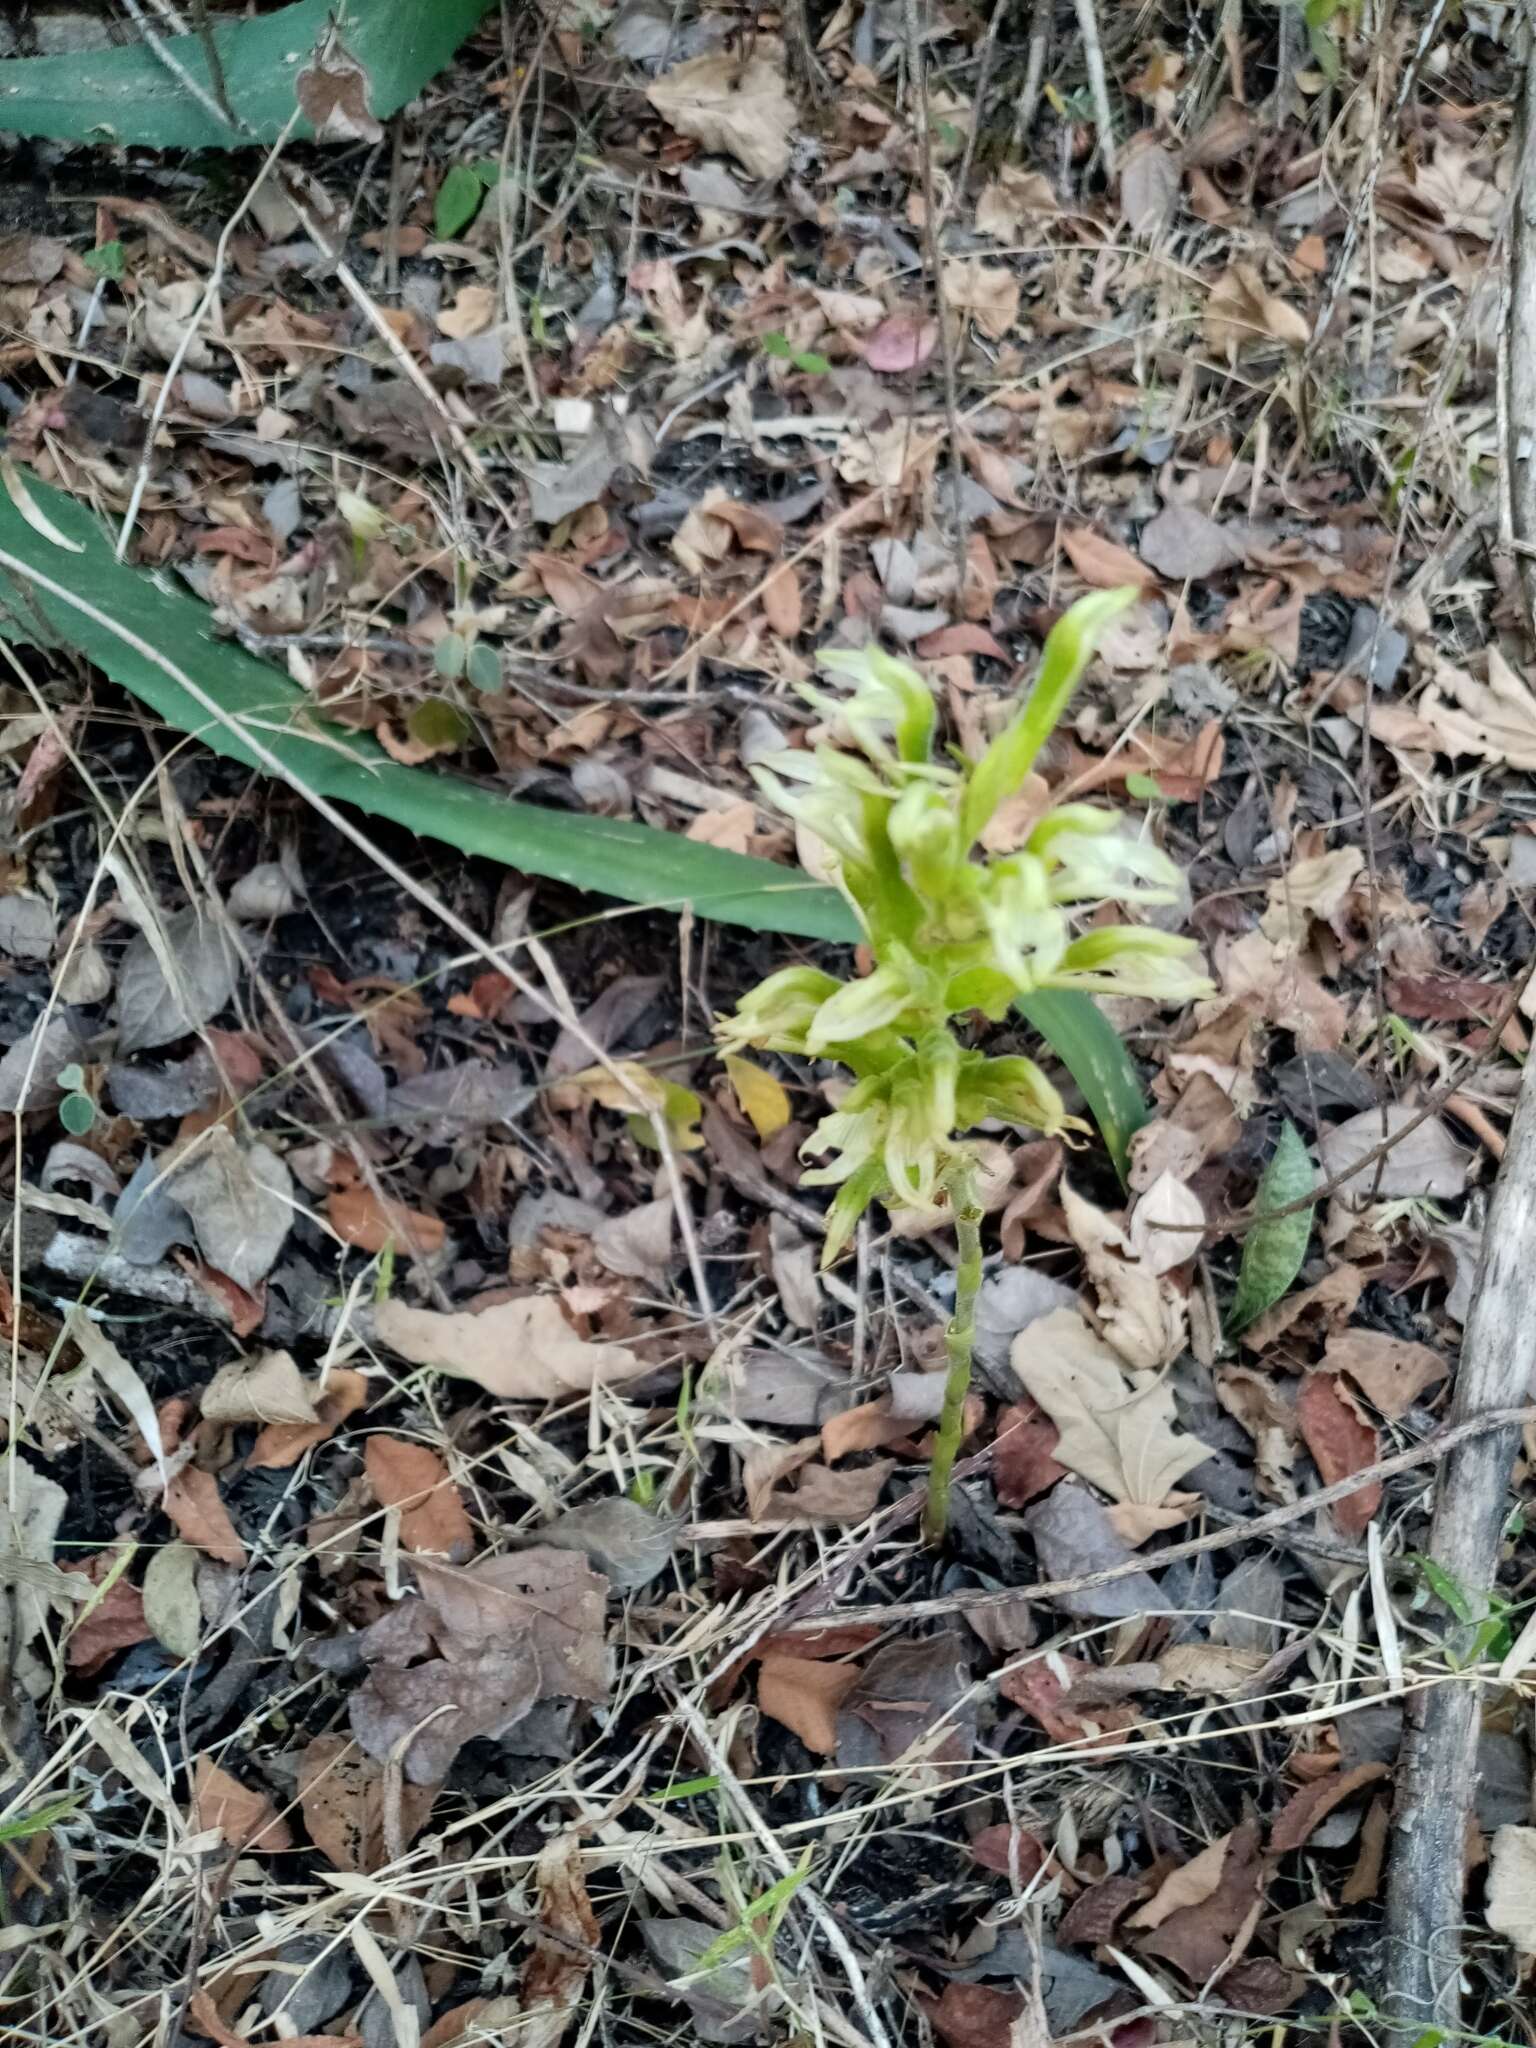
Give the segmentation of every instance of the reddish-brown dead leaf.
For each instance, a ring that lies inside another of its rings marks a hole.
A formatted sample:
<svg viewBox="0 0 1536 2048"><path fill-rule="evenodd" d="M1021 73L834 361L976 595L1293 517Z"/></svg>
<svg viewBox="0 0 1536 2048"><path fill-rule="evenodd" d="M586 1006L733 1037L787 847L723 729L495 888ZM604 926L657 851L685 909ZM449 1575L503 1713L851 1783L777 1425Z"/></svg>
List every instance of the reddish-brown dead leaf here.
<svg viewBox="0 0 1536 2048"><path fill-rule="evenodd" d="M1011 2027L1025 2009L1026 1999L1019 1992L1004 1992L984 1984L966 1984L950 1981L937 2000L922 1999L923 2007L936 2035L950 2048L1008 2048Z"/></svg>
<svg viewBox="0 0 1536 2048"><path fill-rule="evenodd" d="M408 1551L448 1557L451 1562L462 1563L474 1552L474 1530L459 1493L441 1459L427 1447L390 1436L369 1436L365 1450L365 1471L380 1505L400 1510L400 1540Z"/></svg>
<svg viewBox="0 0 1536 2048"><path fill-rule="evenodd" d="M242 1287L228 1275L214 1267L178 1253L178 1261L216 1301L227 1316L234 1336L242 1339L255 1333L266 1318L265 1281L253 1292Z"/></svg>
<svg viewBox="0 0 1536 2048"><path fill-rule="evenodd" d="M582 1996L600 1929L585 1885L578 1834L567 1832L549 1841L539 1854L537 1868L539 1927L521 1980L522 2023L509 2031L509 2038L525 2037L553 2048Z"/></svg>
<svg viewBox="0 0 1536 2048"><path fill-rule="evenodd" d="M1056 1937L1059 1944L1093 1946L1110 1939L1121 1921L1143 1894L1145 1887L1141 1880L1127 1876L1111 1876L1092 1886L1073 1902L1059 1924Z"/></svg>
<svg viewBox="0 0 1536 2048"><path fill-rule="evenodd" d="M1062 545L1078 574L1092 587L1106 589L1128 586L1144 587L1157 581L1153 572L1129 550L1088 528L1065 528L1061 536Z"/></svg>
<svg viewBox="0 0 1536 2048"><path fill-rule="evenodd" d="M1081 1714L1064 1705L1067 1688L1041 1657L1018 1668L1002 1672L997 1679L1000 1693L1035 1718L1054 1742L1095 1746L1110 1742L1140 1719L1136 1709L1124 1703L1084 1708ZM1100 1667L1066 1655L1059 1660L1066 1669L1069 1682L1099 1675Z"/></svg>
<svg viewBox="0 0 1536 2048"><path fill-rule="evenodd" d="M120 1650L149 1639L152 1633L145 1619L142 1594L122 1570L92 1609L72 1627L68 1637L66 1660L70 1669L83 1676L91 1676ZM110 1548L85 1559L63 1564L63 1570L85 1576L93 1586L101 1586L120 1563L121 1552Z"/></svg>
<svg viewBox="0 0 1536 2048"><path fill-rule="evenodd" d="M427 1257L441 1249L447 1232L441 1220L379 1196L362 1184L330 1194L326 1202L326 1216L345 1243L370 1253L379 1253L392 1243L416 1257Z"/></svg>
<svg viewBox="0 0 1536 2048"><path fill-rule="evenodd" d="M246 1547L235 1528L213 1475L190 1465L174 1476L162 1500L163 1510L185 1542L222 1562L242 1567L247 1561Z"/></svg>
<svg viewBox="0 0 1536 2048"><path fill-rule="evenodd" d="M1340 1390L1336 1377L1328 1372L1312 1372L1304 1377L1296 1402L1297 1424L1325 1483L1331 1485L1373 1464L1379 1456L1377 1432L1357 1414ZM1368 1526L1382 1498L1382 1484L1376 1480L1334 1504L1332 1511L1336 1525L1344 1534L1359 1535Z"/></svg>
<svg viewBox="0 0 1536 2048"><path fill-rule="evenodd" d="M1194 1895L1192 1903L1182 1904L1135 1940L1136 1951L1171 1963L1192 1983L1203 1983L1229 1959L1235 1960L1251 1938L1262 1903L1261 1884L1265 1867L1259 1852L1258 1823L1246 1822L1170 1878L1150 1905L1155 1907L1166 1892L1203 1864L1199 1885L1188 1887ZM1206 1884L1210 1862L1219 1861L1214 1883Z"/></svg>
<svg viewBox="0 0 1536 2048"><path fill-rule="evenodd" d="M455 2006L440 2016L421 2038L420 2048L454 2048L481 2014L492 2003L488 1998L477 1997Z"/></svg>
<svg viewBox="0 0 1536 2048"><path fill-rule="evenodd" d="M189 2030L217 2043L219 2048L250 2048L248 2037L237 2033L222 2020L210 1992L199 1988L188 2001L186 2023ZM362 2048L362 2036L354 2033L342 2034L309 2034L283 2037L283 2048Z"/></svg>
<svg viewBox="0 0 1536 2048"><path fill-rule="evenodd" d="M1378 1781L1389 1774L1389 1765L1372 1760L1306 1785L1289 1799L1276 1818L1271 1832L1270 1847L1272 1853L1279 1854L1301 1847L1327 1815L1364 1786Z"/></svg>
<svg viewBox="0 0 1536 2048"><path fill-rule="evenodd" d="M862 1451L882 1448L912 1435L914 1423L894 1416L888 1396L843 1411L827 1419L821 1430L822 1455L829 1465L843 1457Z"/></svg>
<svg viewBox="0 0 1536 2048"><path fill-rule="evenodd" d="M1020 1883L1028 1883L1045 1863L1048 1853L1046 1846L1030 1831L1004 1823L987 1827L970 1840L969 1849L974 1860L986 1869L1012 1876L1016 1867Z"/></svg>
<svg viewBox="0 0 1536 2048"><path fill-rule="evenodd" d="M345 1367L332 1372L325 1392L318 1397L314 1423L270 1423L260 1430L246 1462L256 1469L286 1469L295 1464L306 1451L331 1437L340 1426L367 1403L368 1383L364 1374Z"/></svg>
<svg viewBox="0 0 1536 2048"><path fill-rule="evenodd" d="M230 1850L274 1854L292 1847L292 1834L285 1821L278 1816L268 1793L248 1787L205 1755L197 1759L194 1776L191 1821L193 1832L218 1828Z"/></svg>
<svg viewBox="0 0 1536 2048"><path fill-rule="evenodd" d="M1059 1440L1059 1429L1031 1398L999 1411L993 1454L994 1481L999 1504L1009 1508L1022 1508L1065 1476L1067 1470L1052 1454Z"/></svg>
<svg viewBox="0 0 1536 2048"><path fill-rule="evenodd" d="M786 563L774 569L763 582L760 593L764 614L771 630L781 638L792 640L798 637L803 627L803 607L801 589L793 568Z"/></svg>
<svg viewBox="0 0 1536 2048"><path fill-rule="evenodd" d="M837 1747L837 1717L840 1706L860 1676L858 1666L823 1662L804 1657L776 1652L763 1656L759 1667L758 1702L761 1711L792 1731L810 1751L824 1755L835 1754Z"/></svg>

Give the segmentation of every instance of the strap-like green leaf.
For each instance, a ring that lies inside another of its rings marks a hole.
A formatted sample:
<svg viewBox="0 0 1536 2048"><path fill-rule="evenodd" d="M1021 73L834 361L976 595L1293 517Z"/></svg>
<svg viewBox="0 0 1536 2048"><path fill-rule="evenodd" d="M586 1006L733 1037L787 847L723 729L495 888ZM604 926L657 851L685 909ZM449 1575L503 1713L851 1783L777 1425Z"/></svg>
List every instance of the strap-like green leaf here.
<svg viewBox="0 0 1536 2048"><path fill-rule="evenodd" d="M227 148L243 140L275 141L296 109L295 80L331 19L337 19L347 51L368 75L370 110L381 120L394 112L450 61L462 40L486 13L491 0L301 0L275 13L213 27L230 104L246 128L242 138L185 88L170 64L139 42L92 51L0 62L0 114L5 128L30 136L142 145L160 149ZM211 93L207 54L199 36L166 38L166 57ZM312 131L302 122L294 133L307 137Z"/></svg>

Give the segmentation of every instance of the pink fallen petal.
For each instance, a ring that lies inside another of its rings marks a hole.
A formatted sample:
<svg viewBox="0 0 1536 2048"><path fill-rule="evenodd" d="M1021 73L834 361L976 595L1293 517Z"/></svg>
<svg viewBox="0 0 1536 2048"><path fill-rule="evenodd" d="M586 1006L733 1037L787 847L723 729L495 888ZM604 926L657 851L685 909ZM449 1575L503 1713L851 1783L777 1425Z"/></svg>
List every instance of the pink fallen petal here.
<svg viewBox="0 0 1536 2048"><path fill-rule="evenodd" d="M935 321L908 314L899 313L886 317L875 330L864 346L865 360L872 370L888 374L909 371L922 365L931 356L937 341L938 329Z"/></svg>

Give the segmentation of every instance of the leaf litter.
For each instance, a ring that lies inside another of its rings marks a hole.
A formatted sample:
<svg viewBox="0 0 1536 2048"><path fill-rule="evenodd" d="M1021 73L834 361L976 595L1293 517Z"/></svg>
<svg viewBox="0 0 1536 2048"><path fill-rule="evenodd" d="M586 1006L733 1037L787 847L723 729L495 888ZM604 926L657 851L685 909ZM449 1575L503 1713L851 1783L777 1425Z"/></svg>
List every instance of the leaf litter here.
<svg viewBox="0 0 1536 2048"><path fill-rule="evenodd" d="M1510 54L1471 12L1436 22L1433 65L1391 118L1330 126L1330 96L1368 76L1369 42L1341 9L1299 51L1281 14L1246 8L1194 56L1172 16L1099 22L1118 129L1113 172L1096 150L1080 9L1051 16L1051 88L1030 102L1027 45L962 10L920 9L921 96L900 10L797 6L746 30L728 10L624 2L475 25L366 170L343 273L313 254L343 222L342 150L379 141L373 81L345 46L304 72L319 140L256 189L215 268L227 199L145 148L134 199L90 143L60 159L103 199L0 223L8 449L29 534L50 487L127 516L127 555L383 753L596 824L636 821L788 866L798 849L757 801L749 764L828 739L792 707L818 646L903 648L932 674L953 743L985 745L1060 608L1087 588L1139 591L1002 832L1048 795L1109 796L1191 873L1169 925L1200 940L1216 990L1187 1014L1114 1006L1145 1095L1128 1148L988 1135L985 1279L952 1545L934 1557L913 1536L940 1398L953 1246L944 1228L868 1239L825 1275L798 1149L831 1100L815 1061L713 1057L707 1017L786 955L671 902L595 922L589 898L411 842L420 873L495 949L474 963L288 793L190 743L168 760L127 696L56 673L6 697L0 1099L18 1146L1 1312L16 1363L0 1566L25 1825L9 1917L82 1921L78 1967L40 1984L51 2032L137 2036L168 1998L210 2040L382 2041L512 2031L541 2043L683 2025L706 2039L901 2037L915 2006L958 2048L1096 2029L1132 2048L1228 2014L1351 2027L1383 1991L1374 1956L1401 1715L1367 1756L1360 1731L1443 1674L1423 1617L1478 1595L1428 1578L1422 1471L1374 1479L1254 1543L1243 1526L1431 1438L1451 1407L1494 1164L1527 1044L1522 893L1536 876L1522 784L1536 741L1531 643L1483 539L1497 466L1490 241L1510 178ZM1511 1733L1513 1806L1481 1804L1465 1913L1500 1960L1533 1952L1528 1749ZM1499 1607L1474 1650L1503 1736L1514 1630ZM128 1953L103 1933L156 1884L165 1908ZM361 1942L348 1940L338 1875L376 1885ZM1511 1524L1498 1600L1519 1599L1529 1539ZM506 1926L479 1917L486 1859L504 1875ZM1487 1977L1468 1994L1490 2034L1506 2022ZM260 158L212 147L243 193Z"/></svg>

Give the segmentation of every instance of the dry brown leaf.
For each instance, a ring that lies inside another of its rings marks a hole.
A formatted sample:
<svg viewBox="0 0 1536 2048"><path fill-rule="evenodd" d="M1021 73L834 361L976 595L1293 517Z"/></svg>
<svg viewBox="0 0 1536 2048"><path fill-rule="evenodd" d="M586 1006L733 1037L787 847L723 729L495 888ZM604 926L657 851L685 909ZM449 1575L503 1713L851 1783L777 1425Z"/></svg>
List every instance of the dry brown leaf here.
<svg viewBox="0 0 1536 2048"><path fill-rule="evenodd" d="M1060 1194L1069 1233L1082 1254L1086 1271L1095 1291L1095 1305L1108 1341L1133 1370L1158 1370L1173 1359L1183 1347L1188 1315L1186 1296L1170 1279L1148 1268L1134 1253L1130 1241L1108 1214L1086 1200L1063 1177Z"/></svg>
<svg viewBox="0 0 1536 2048"><path fill-rule="evenodd" d="M1260 922L1260 930L1274 945L1305 946L1314 919L1336 928L1344 905L1355 886L1364 863L1364 855L1359 847L1345 846L1297 861L1270 884L1268 906Z"/></svg>
<svg viewBox="0 0 1536 2048"><path fill-rule="evenodd" d="M1207 344L1221 357L1258 343L1277 341L1296 347L1305 347L1310 339L1310 324L1299 310L1266 290L1257 266L1240 262L1225 272L1212 289L1205 308L1204 327Z"/></svg>
<svg viewBox="0 0 1536 2048"><path fill-rule="evenodd" d="M1240 1695L1268 1660L1268 1652L1213 1644L1192 1643L1176 1645L1160 1654L1158 1661L1164 1687L1180 1692L1226 1698Z"/></svg>
<svg viewBox="0 0 1536 2048"><path fill-rule="evenodd" d="M798 1480L793 1489L773 1485L759 1496L757 1508L749 1508L753 1519L769 1523L806 1520L848 1524L860 1522L873 1512L887 1478L894 1468L894 1459L880 1459L863 1468L832 1470L824 1464L801 1462L797 1445Z"/></svg>
<svg viewBox="0 0 1536 2048"><path fill-rule="evenodd" d="M365 1470L380 1505L400 1510L400 1541L412 1554L430 1554L463 1563L475 1550L474 1529L460 1495L441 1459L429 1447L386 1435L370 1435L365 1445Z"/></svg>
<svg viewBox="0 0 1536 2048"><path fill-rule="evenodd" d="M1237 1959L1251 1938L1263 1905L1261 1887L1265 1866L1259 1853L1257 1824L1246 1822L1198 1858L1200 1898L1171 1910L1158 1925L1140 1933L1135 1942L1136 1952L1171 1962L1191 1983L1201 1984ZM1224 1848L1216 1883L1205 1889L1214 1850ZM1184 1872L1175 1872L1168 1883L1176 1888Z"/></svg>
<svg viewBox="0 0 1536 2048"><path fill-rule="evenodd" d="M1187 1863L1168 1874L1154 1896L1129 1917L1125 1925L1138 1929L1156 1929L1176 1911L1200 1906L1210 1899L1220 1882L1232 1836L1230 1832L1210 1844Z"/></svg>
<svg viewBox="0 0 1536 2048"><path fill-rule="evenodd" d="M1064 528L1061 535L1062 546L1080 577L1092 587L1106 589L1128 586L1143 587L1156 580L1151 570L1126 548L1087 528Z"/></svg>
<svg viewBox="0 0 1536 2048"><path fill-rule="evenodd" d="M268 1793L248 1787L205 1755L198 1757L195 1767L190 1824L194 1832L216 1828L222 1832L226 1846L235 1852L275 1853L292 1848L292 1832L278 1815Z"/></svg>
<svg viewBox="0 0 1536 2048"><path fill-rule="evenodd" d="M587 1342L572 1329L553 1295L535 1295L497 1304L479 1313L447 1313L413 1308L391 1299L375 1312L375 1331L380 1341L408 1361L472 1380L487 1391L503 1399L546 1401L632 1378L647 1369L646 1362L622 1344Z"/></svg>
<svg viewBox="0 0 1536 2048"><path fill-rule="evenodd" d="M760 1711L789 1729L815 1754L834 1755L837 1748L837 1716L842 1703L860 1676L858 1665L826 1662L774 1652L761 1658L758 1679L758 1702Z"/></svg>
<svg viewBox="0 0 1536 2048"><path fill-rule="evenodd" d="M672 68L646 87L646 97L671 128L710 149L731 155L755 178L776 179L788 168L798 113L787 89L782 51L761 35L751 38L745 57L732 48L717 49Z"/></svg>
<svg viewBox="0 0 1536 2048"><path fill-rule="evenodd" d="M542 1696L568 1696L599 1702L607 1697L611 1675L603 1628L609 1582L578 1552L539 1544L521 1551L484 1558L466 1569L424 1562L416 1568L422 1591L434 1614L434 1626L449 1657L487 1642L531 1647L537 1655Z"/></svg>
<svg viewBox="0 0 1536 2048"><path fill-rule="evenodd" d="M335 1869L367 1876L378 1870L390 1859L385 1820L388 1793L385 1766L362 1752L346 1735L336 1733L314 1737L302 1752L298 1768L298 1795L306 1828L317 1849ZM400 1847L408 1847L429 1819L437 1788L404 1784L399 1789Z"/></svg>
<svg viewBox="0 0 1536 2048"><path fill-rule="evenodd" d="M1295 1497L1290 1473L1294 1462L1296 1427L1294 1409L1274 1379L1250 1367L1231 1365L1216 1372L1213 1387L1221 1406L1239 1422L1253 1441L1256 1472L1264 1495L1272 1500L1287 1501Z"/></svg>
<svg viewBox="0 0 1536 2048"><path fill-rule="evenodd" d="M771 631L782 638L792 640L797 639L803 627L803 606L801 589L793 568L786 564L775 568L762 584L760 595L764 614Z"/></svg>
<svg viewBox="0 0 1536 2048"><path fill-rule="evenodd" d="M1159 1278L1194 1259L1203 1242L1205 1211L1199 1198L1175 1173L1165 1170L1135 1203L1125 1241L1143 1269Z"/></svg>
<svg viewBox="0 0 1536 2048"><path fill-rule="evenodd" d="M314 1396L315 1419L309 1423L272 1423L260 1430L246 1462L255 1469L288 1469L308 1450L329 1438L353 1414L365 1406L368 1396L368 1383L364 1373L340 1367L331 1373L325 1391Z"/></svg>
<svg viewBox="0 0 1536 2048"><path fill-rule="evenodd" d="M1015 1341L1012 1353L1013 1370L1035 1402L1049 1415L1060 1433L1053 1457L1117 1501L1160 1507L1181 1478L1213 1453L1200 1439L1175 1431L1176 1410L1172 1388L1162 1379L1138 1389L1127 1377L1120 1359L1087 1327L1077 1310L1059 1309L1031 1324Z"/></svg>
<svg viewBox="0 0 1536 2048"><path fill-rule="evenodd" d="M599 1940L599 1927L584 1881L581 1836L568 1830L547 1842L539 1852L535 1872L538 1900L538 1925L521 1980L521 2011L507 2013L505 2039L517 2041L519 2048L556 2048L575 2014Z"/></svg>
<svg viewBox="0 0 1536 2048"><path fill-rule="evenodd" d="M1066 1475L1067 1468L1053 1456L1060 1436L1055 1424L1047 1417L1032 1398L998 1412L992 1467L998 1502L1007 1509L1024 1507Z"/></svg>
<svg viewBox="0 0 1536 2048"><path fill-rule="evenodd" d="M1331 1336L1324 1350L1323 1368L1345 1373L1387 1420L1398 1420L1426 1390L1448 1377L1449 1363L1428 1346L1382 1333L1351 1329Z"/></svg>
<svg viewBox="0 0 1536 2048"><path fill-rule="evenodd" d="M1016 272L1006 266L989 264L979 257L949 259L943 266L943 299L950 309L974 321L983 334L993 341L1003 341L1018 319L1021 297L1021 282Z"/></svg>
<svg viewBox="0 0 1536 2048"><path fill-rule="evenodd" d="M1347 1402L1333 1373L1315 1372L1306 1375L1298 1392L1296 1410L1298 1427L1325 1483L1330 1485L1372 1465L1380 1455L1377 1433ZM1382 1498L1382 1484L1375 1480L1333 1504L1332 1513L1336 1524L1343 1533L1359 1536L1370 1522Z"/></svg>
<svg viewBox="0 0 1536 2048"><path fill-rule="evenodd" d="M380 1760L399 1759L406 1779L416 1786L438 1785L446 1776L463 1744L474 1739L499 1737L517 1724L542 1695L539 1659L526 1644L508 1648L488 1648L452 1661L438 1658L404 1668L377 1663L350 1697L347 1710L354 1736L369 1756Z"/></svg>
<svg viewBox="0 0 1536 2048"><path fill-rule="evenodd" d="M245 1566L248 1554L224 1504L214 1476L190 1465L175 1475L162 1500L163 1510L183 1539L206 1554L230 1565Z"/></svg>
<svg viewBox="0 0 1536 2048"><path fill-rule="evenodd" d="M426 1257L441 1250L446 1238L446 1228L441 1220L379 1196L362 1184L330 1193L325 1205L328 1220L344 1243L370 1253L382 1253L391 1243L415 1257Z"/></svg>
<svg viewBox="0 0 1536 2048"><path fill-rule="evenodd" d="M199 1407L204 1420L237 1425L250 1423L310 1426L317 1420L314 1393L289 1352L274 1350L258 1354L255 1358L232 1360L218 1371L200 1396Z"/></svg>
<svg viewBox="0 0 1536 2048"><path fill-rule="evenodd" d="M1304 1787L1290 1798L1275 1819L1269 1845L1272 1853L1279 1854L1302 1846L1329 1813L1364 1786L1378 1781L1389 1774L1389 1766L1385 1762L1374 1761L1361 1764L1347 1771L1326 1776Z"/></svg>
<svg viewBox="0 0 1536 2048"><path fill-rule="evenodd" d="M912 1419L894 1415L889 1395L834 1414L822 1425L821 1438L822 1457L829 1465L852 1453L881 1448L911 1435L914 1427Z"/></svg>
<svg viewBox="0 0 1536 2048"><path fill-rule="evenodd" d="M71 1671L89 1677L119 1651L150 1639L152 1632L145 1616L142 1590L131 1582L121 1564L121 1551L112 1548L60 1566L64 1573L86 1577L93 1587L107 1586L69 1630L65 1659Z"/></svg>
<svg viewBox="0 0 1536 2048"><path fill-rule="evenodd" d="M1453 756L1472 754L1523 770L1536 769L1536 696L1495 645L1487 650L1488 681L1482 683L1466 671L1443 662L1437 665L1434 682L1418 702L1418 716L1433 730L1439 750Z"/></svg>
<svg viewBox="0 0 1536 2048"><path fill-rule="evenodd" d="M1122 215L1134 234L1156 238L1170 223L1178 197L1181 179L1177 159L1148 132L1141 133L1127 147L1120 161L1120 201Z"/></svg>

